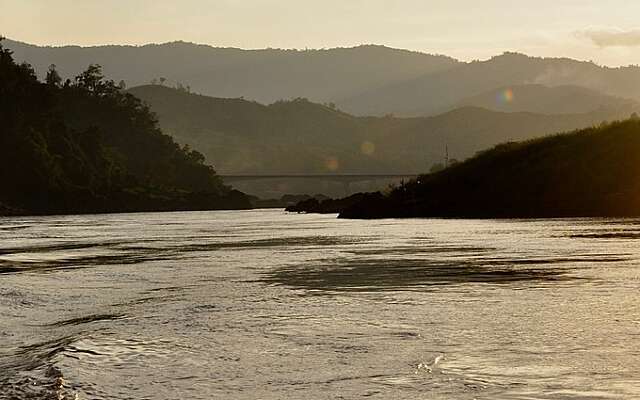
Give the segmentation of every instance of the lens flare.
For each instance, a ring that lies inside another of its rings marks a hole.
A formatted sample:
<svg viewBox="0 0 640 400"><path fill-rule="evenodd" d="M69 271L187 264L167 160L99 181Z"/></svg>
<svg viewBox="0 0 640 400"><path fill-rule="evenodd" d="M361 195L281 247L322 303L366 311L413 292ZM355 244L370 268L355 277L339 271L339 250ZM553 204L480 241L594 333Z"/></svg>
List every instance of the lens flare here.
<svg viewBox="0 0 640 400"><path fill-rule="evenodd" d="M508 88L499 93L499 101L502 103L511 103L514 99L514 93L512 89Z"/></svg>
<svg viewBox="0 0 640 400"><path fill-rule="evenodd" d="M361 152L365 155L372 156L375 152L375 148L376 150L375 144L369 141L365 141L361 144L360 148Z"/></svg>
<svg viewBox="0 0 640 400"><path fill-rule="evenodd" d="M330 171L335 171L339 169L339 161L337 158L333 157L329 157L325 162L325 167Z"/></svg>

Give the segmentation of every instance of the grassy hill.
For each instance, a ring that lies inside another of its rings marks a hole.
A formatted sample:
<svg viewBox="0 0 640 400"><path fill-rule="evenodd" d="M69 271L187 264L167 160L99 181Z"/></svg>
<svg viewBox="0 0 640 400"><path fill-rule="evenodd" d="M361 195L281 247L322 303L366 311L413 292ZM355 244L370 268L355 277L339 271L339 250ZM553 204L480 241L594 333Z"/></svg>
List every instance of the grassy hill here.
<svg viewBox="0 0 640 400"><path fill-rule="evenodd" d="M171 134L178 142L199 150L210 160L215 161L218 171L225 174L310 173L418 173L429 169L433 163L443 162L446 146L452 158L464 159L481 150L505 141L524 140L552 133L591 126L602 121L628 117L635 108L625 105L620 108L562 115L547 115L521 112L517 113L497 112L475 107L464 107L437 116L424 118L356 117L332 108L300 99L264 105L240 99L222 99L192 94L159 85L151 85L130 89L131 93L147 102L157 115L164 132Z"/></svg>
<svg viewBox="0 0 640 400"><path fill-rule="evenodd" d="M398 187L386 194L375 193L361 196L346 204L339 216L346 218L427 217L500 218L557 217L611 217L640 215L640 120L636 118L594 128L517 143L505 143L483 152L467 161L434 174L424 175Z"/></svg>

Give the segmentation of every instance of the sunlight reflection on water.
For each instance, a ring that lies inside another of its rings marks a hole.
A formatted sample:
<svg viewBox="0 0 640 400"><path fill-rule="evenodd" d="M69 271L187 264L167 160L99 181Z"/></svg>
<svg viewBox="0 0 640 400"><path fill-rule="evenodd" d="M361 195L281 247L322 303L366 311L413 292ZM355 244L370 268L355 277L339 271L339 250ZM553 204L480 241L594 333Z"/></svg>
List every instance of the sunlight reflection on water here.
<svg viewBox="0 0 640 400"><path fill-rule="evenodd" d="M640 220L591 220L587 219L524 221L417 220L347 221L330 216L293 215L274 211L132 214L0 219L0 398L158 399L263 398L376 398L527 399L640 398L640 369Z"/></svg>

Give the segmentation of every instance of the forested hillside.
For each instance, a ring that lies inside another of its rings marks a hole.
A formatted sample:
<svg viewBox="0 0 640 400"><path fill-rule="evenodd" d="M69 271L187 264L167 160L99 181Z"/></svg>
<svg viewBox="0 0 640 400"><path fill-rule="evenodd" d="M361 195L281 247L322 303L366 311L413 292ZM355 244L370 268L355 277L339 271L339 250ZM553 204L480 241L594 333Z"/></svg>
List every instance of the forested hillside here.
<svg viewBox="0 0 640 400"><path fill-rule="evenodd" d="M102 76L100 67L94 65L72 80L63 81L53 67L49 69L45 82L39 82L31 65L15 63L10 51L2 47L0 42L0 197L0 213L30 213L39 214L62 213L239 208L249 207L248 197L223 185L213 168L205 164L202 154L181 146L159 129L154 116L142 102Z"/></svg>
<svg viewBox="0 0 640 400"><path fill-rule="evenodd" d="M223 99L197 95L158 85L131 88L130 92L144 100L158 116L162 128L179 142L203 152L207 159L215 162L219 171L226 174L313 173L421 173L429 170L434 164L443 163L448 148L450 158L462 160L484 149L505 141L523 140L558 132L587 127L608 120L626 118L638 108L626 103L617 108L562 115L549 115L521 112L515 113L497 112L475 107L464 107L437 116L425 118L356 117L329 106L313 103L305 99L275 102L269 106L240 99Z"/></svg>
<svg viewBox="0 0 640 400"><path fill-rule="evenodd" d="M340 217L351 218L421 217L491 218L566 217L612 217L640 215L640 120L636 116L630 120L520 143L506 143L483 152L469 160L436 173L422 176L396 188L387 194L375 193L345 201Z"/></svg>

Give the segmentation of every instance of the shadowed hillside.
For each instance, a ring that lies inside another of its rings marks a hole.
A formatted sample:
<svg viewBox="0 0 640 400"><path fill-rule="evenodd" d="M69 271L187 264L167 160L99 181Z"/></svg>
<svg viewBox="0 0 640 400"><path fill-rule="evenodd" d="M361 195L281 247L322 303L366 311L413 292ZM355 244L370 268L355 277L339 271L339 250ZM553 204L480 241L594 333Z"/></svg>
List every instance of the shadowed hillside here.
<svg viewBox="0 0 640 400"><path fill-rule="evenodd" d="M387 194L373 193L355 199L343 209L340 216L344 218L427 217L519 218L538 217L607 217L640 215L640 120L636 118L623 122L618 122L568 134L552 136L527 142L502 144L484 152L463 163L453 166L438 173L422 176L396 188Z"/></svg>
<svg viewBox="0 0 640 400"><path fill-rule="evenodd" d="M50 68L44 83L38 81L32 68L26 64L15 64L10 51L0 46L0 165L0 214L34 214L174 210L201 210L227 208L246 208L250 206L246 196L223 185L213 168L203 163L204 157L196 151L180 146L161 132L152 113L135 96L123 92L111 81L104 79L98 66L94 65L71 81L63 82L55 70Z"/></svg>
<svg viewBox="0 0 640 400"><path fill-rule="evenodd" d="M215 160L218 170L224 174L313 173L418 173L429 169L433 164L443 162L447 146L451 158L464 159L481 150L505 141L530 139L552 133L586 127L608 120L628 117L635 108L630 107L581 114L547 115L528 113L505 113L470 107L458 109L438 116L425 118L355 117L338 110L301 99L277 102L268 106L239 99L222 99L190 94L185 92L157 85L134 88L129 91L147 102L158 117L163 130L173 136L177 141L202 151L209 160Z"/></svg>

